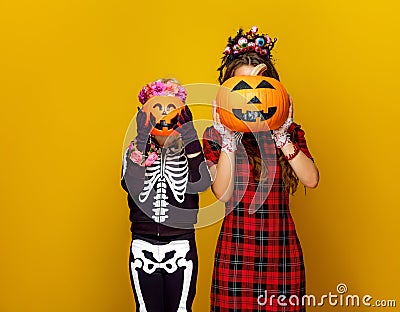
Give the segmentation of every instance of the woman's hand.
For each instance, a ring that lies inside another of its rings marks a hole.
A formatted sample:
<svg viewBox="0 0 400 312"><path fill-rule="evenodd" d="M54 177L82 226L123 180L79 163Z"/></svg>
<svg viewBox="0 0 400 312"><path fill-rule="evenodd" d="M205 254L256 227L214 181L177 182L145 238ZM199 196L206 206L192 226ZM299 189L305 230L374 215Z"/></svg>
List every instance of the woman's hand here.
<svg viewBox="0 0 400 312"><path fill-rule="evenodd" d="M272 137L275 142L276 147L280 149L290 142L287 130L288 130L290 126L293 122L293 118L289 117L288 118L282 126L276 130L273 130Z"/></svg>
<svg viewBox="0 0 400 312"><path fill-rule="evenodd" d="M236 141L234 134L231 130L225 127L220 121L219 115L216 111L216 102L213 101L212 111L213 119L213 126L220 134L222 138L222 143L221 152L218 163L209 168L213 179L212 190L216 197L221 201L225 202L229 201L233 194L234 188L235 161Z"/></svg>
<svg viewBox="0 0 400 312"><path fill-rule="evenodd" d="M292 123L293 123L293 102L291 97L289 94L289 108L288 117L284 124L279 128L277 130L273 130L272 136L275 142L276 147L280 149L290 142L287 131Z"/></svg>
<svg viewBox="0 0 400 312"><path fill-rule="evenodd" d="M289 109L288 118L292 118L293 120L293 101L291 96L289 95L288 94L289 100Z"/></svg>
<svg viewBox="0 0 400 312"><path fill-rule="evenodd" d="M237 148L236 145L236 141L235 137L234 132L229 129L223 125L220 121L220 119L219 115L216 110L216 102L214 99L212 107L213 125L213 126L220 134L222 138L222 143L221 150L227 152L231 152L229 153L235 152Z"/></svg>

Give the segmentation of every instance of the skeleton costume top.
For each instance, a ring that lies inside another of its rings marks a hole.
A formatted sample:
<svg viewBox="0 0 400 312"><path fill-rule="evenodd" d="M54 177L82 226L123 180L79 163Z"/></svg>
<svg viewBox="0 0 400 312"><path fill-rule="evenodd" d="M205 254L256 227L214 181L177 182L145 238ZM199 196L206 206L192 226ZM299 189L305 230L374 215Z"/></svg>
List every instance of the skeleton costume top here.
<svg viewBox="0 0 400 312"><path fill-rule="evenodd" d="M128 148L124 156L121 184L128 193L132 238L129 261L129 266L132 288L135 298L137 312L165 312L170 311L191 312L196 290L196 284L198 268L198 260L194 229L197 218L199 197L198 192L203 191L211 185L211 178L208 170L189 107L185 105L186 91L175 79L160 79L143 87L138 97L143 106L136 115L137 135ZM161 119L157 123L152 109L161 111L162 116L168 116L167 111L176 112L176 116L168 121ZM152 135L156 138L161 137L173 139L172 144L164 147L157 145Z"/></svg>
<svg viewBox="0 0 400 312"><path fill-rule="evenodd" d="M198 205L198 193L207 189L212 183L203 152L192 158L187 157L184 148L180 148L178 143L166 148L158 147L158 159L150 166L141 166L133 162L126 155L124 161L123 176L121 182L122 187L128 192L128 203L130 211L131 230L133 234L164 236L174 236L194 232L194 225L197 221ZM146 151L151 147L148 141Z"/></svg>

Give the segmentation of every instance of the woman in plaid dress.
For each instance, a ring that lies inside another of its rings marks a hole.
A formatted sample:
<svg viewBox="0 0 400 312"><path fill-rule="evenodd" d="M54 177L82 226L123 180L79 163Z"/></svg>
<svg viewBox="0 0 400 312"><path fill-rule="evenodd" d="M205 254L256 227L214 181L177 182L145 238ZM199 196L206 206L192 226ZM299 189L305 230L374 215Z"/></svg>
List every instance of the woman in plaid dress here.
<svg viewBox="0 0 400 312"><path fill-rule="evenodd" d="M306 311L302 299L305 294L305 274L302 251L289 208L289 194L295 192L299 180L306 187L315 188L319 179L318 171L308 150L302 129L292 121L292 101L287 121L279 130L255 133L234 133L220 124L218 114L213 110L214 125L205 130L203 148L213 176L212 190L219 200L226 202L226 215L222 225L216 249L211 295L211 312L263 311ZM220 69L220 83L233 76L253 74L255 67L265 63L264 71L257 74L280 79L270 59L273 44L263 46L268 51L262 54L256 50L246 49L240 53L226 54ZM269 36L256 34L257 30L253 27L251 31L245 34L240 30L234 39L229 38L228 48L232 48L243 37L250 43L261 37L268 41Z"/></svg>

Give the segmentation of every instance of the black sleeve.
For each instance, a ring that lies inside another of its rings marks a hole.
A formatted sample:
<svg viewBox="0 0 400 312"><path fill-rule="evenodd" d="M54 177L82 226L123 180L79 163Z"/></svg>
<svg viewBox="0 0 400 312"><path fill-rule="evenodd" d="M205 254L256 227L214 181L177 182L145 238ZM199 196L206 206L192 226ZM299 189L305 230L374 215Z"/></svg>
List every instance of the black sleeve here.
<svg viewBox="0 0 400 312"><path fill-rule="evenodd" d="M187 158L188 161L189 175L187 190L187 192L192 193L196 193L205 191L212 184L211 177L203 152L200 153L200 154L192 158Z"/></svg>
<svg viewBox="0 0 400 312"><path fill-rule="evenodd" d="M123 168L122 176L121 181L121 185L125 191L130 193L132 197L133 196L137 195L143 190L145 177L145 167L137 164L127 157L126 156L125 164L126 168Z"/></svg>
<svg viewBox="0 0 400 312"><path fill-rule="evenodd" d="M121 185L123 189L127 192L129 192L126 185L125 180L123 176L123 170L122 168L121 179Z"/></svg>

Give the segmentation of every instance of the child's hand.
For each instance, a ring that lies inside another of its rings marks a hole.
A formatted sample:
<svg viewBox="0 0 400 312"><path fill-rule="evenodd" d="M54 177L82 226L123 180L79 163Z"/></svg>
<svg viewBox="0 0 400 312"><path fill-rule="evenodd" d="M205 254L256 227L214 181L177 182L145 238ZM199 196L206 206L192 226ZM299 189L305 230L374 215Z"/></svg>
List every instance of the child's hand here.
<svg viewBox="0 0 400 312"><path fill-rule="evenodd" d="M142 110L140 108L136 116L137 129L136 146L139 151L144 152L149 135L154 126L156 122L155 117L151 114L150 113L149 123L148 121L146 126L147 116L147 114Z"/></svg>
<svg viewBox="0 0 400 312"><path fill-rule="evenodd" d="M197 133L194 127L192 114L188 106L185 106L181 111L179 115L178 116L178 124L175 129L177 132L181 134L182 139L185 143L189 143L190 139L196 137L197 140Z"/></svg>
<svg viewBox="0 0 400 312"><path fill-rule="evenodd" d="M187 104L181 111L180 115L178 116L178 120L179 126L174 129L181 134L182 140L184 142L186 153L189 155L196 155L200 153L202 149L200 143L198 139L197 133L194 127L192 114Z"/></svg>
<svg viewBox="0 0 400 312"><path fill-rule="evenodd" d="M193 129L195 132L193 125L193 117L191 112L188 106L185 106L181 111L181 112L178 116L179 127L176 128L176 131L182 134L187 128Z"/></svg>

